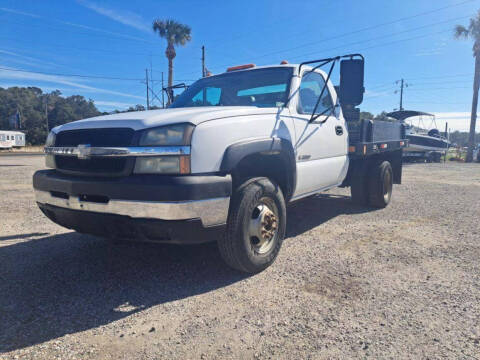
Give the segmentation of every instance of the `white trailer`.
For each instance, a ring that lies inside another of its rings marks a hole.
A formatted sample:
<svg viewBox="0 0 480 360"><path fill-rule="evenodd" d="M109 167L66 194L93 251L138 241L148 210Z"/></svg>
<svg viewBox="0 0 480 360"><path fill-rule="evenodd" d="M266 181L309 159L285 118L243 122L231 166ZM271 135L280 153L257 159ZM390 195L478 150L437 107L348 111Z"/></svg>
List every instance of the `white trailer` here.
<svg viewBox="0 0 480 360"><path fill-rule="evenodd" d="M0 149L7 149L23 147L25 146L25 135L23 132L15 131L8 131L0 130Z"/></svg>

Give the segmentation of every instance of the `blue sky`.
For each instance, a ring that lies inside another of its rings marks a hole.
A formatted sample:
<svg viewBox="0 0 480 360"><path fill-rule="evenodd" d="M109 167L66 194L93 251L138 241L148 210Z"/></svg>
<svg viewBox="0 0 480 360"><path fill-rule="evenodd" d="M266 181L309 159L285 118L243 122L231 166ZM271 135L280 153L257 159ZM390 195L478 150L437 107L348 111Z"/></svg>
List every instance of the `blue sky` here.
<svg viewBox="0 0 480 360"><path fill-rule="evenodd" d="M206 45L206 66L214 73L223 72L228 66L252 62L258 65L276 64L285 59L293 63L351 52L362 52L366 58L366 97L360 109L376 113L398 107L399 95L394 93L397 88L395 81L403 77L410 86L405 90L404 107L437 113L437 125L442 128L447 119L451 129L468 130L471 102L473 69L472 42L453 40L453 28L456 23L466 24L480 7L480 0L395 0L285 1L175 1L155 0L133 1L67 0L60 1L0 0L0 87L37 86L47 91L58 89L65 95L79 94L92 99L101 110L123 109L131 105L145 104L145 69L153 69L154 91L160 96L161 71L167 72L167 62L164 54L166 43L150 30L154 18L172 18L191 26L193 40L185 46L177 49L174 74L175 82L191 82L201 76L201 46ZM122 79L106 79L65 76L71 74L118 78Z"/></svg>

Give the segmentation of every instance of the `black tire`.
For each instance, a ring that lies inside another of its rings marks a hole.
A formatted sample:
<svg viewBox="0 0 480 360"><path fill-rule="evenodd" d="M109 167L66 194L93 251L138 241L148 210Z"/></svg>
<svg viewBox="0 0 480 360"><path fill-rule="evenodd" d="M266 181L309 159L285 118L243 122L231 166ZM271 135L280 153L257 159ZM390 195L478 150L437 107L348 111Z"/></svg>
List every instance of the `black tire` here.
<svg viewBox="0 0 480 360"><path fill-rule="evenodd" d="M231 200L226 232L224 237L218 241L218 245L220 253L225 262L231 267L240 271L250 273L256 273L262 271L272 264L276 258L280 250L285 235L286 223L286 209L284 197L280 187L267 178L253 178L246 181L235 190ZM255 237L251 237L251 222L254 221L254 215L258 210L259 205L262 209L264 205L268 205L267 208L273 207L271 212L275 213L275 232L268 244L268 251L260 252L263 247L256 249Z"/></svg>
<svg viewBox="0 0 480 360"><path fill-rule="evenodd" d="M363 168L359 168L354 171L350 188L352 201L356 204L361 206L365 206L369 204L368 189L368 184L367 179L366 172Z"/></svg>
<svg viewBox="0 0 480 360"><path fill-rule="evenodd" d="M378 208L382 208L386 207L389 203L391 199L393 186L393 173L391 165L388 161L384 161L373 165L370 170L369 179L369 185L368 189L369 195L369 205Z"/></svg>
<svg viewBox="0 0 480 360"><path fill-rule="evenodd" d="M359 178L354 181L351 185L351 195L352 201L356 204L361 206L365 206L368 205L369 201L368 190L367 181L363 178Z"/></svg>
<svg viewBox="0 0 480 360"><path fill-rule="evenodd" d="M433 162L438 163L442 162L441 161L442 154L440 153L434 153L433 158Z"/></svg>

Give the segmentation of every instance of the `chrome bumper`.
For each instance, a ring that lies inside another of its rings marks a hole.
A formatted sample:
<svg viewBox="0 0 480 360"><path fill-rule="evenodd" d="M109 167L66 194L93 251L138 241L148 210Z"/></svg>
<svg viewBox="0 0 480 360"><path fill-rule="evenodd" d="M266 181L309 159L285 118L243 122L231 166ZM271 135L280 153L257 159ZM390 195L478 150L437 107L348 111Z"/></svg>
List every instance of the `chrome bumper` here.
<svg viewBox="0 0 480 360"><path fill-rule="evenodd" d="M201 219L203 226L209 226L225 224L227 219L230 199L229 197L215 198L212 199L172 202L138 201L126 200L110 200L106 203L101 203L86 201L82 201L77 197L71 196L67 199L53 196L47 191L35 190L35 196L37 203L44 204L75 210L128 216L134 218L149 218L163 220L176 220Z"/></svg>

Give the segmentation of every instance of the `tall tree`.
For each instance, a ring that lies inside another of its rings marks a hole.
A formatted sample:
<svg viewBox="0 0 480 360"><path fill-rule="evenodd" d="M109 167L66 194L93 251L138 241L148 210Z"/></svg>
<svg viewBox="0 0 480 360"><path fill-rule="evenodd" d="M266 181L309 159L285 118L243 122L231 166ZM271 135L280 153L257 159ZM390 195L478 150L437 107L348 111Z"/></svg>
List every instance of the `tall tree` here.
<svg viewBox="0 0 480 360"><path fill-rule="evenodd" d="M473 152L475 144L475 133L477 113L478 97L480 82L480 10L475 17L470 19L470 22L468 26L458 25L455 28L455 32L454 34L457 39L465 39L469 38L473 40L474 43L473 48L473 55L475 59L475 69L473 87L473 97L472 104L470 128L467 153L466 162L473 162Z"/></svg>
<svg viewBox="0 0 480 360"><path fill-rule="evenodd" d="M170 19L164 20L157 19L153 23L153 31L159 34L160 37L166 39L167 43L167 48L165 53L168 60L168 85L170 88L173 84L173 60L176 55L175 46L181 45L184 46L187 42L191 40L191 29L189 26L182 24Z"/></svg>
<svg viewBox="0 0 480 360"><path fill-rule="evenodd" d="M53 91L49 93L43 93L41 89L36 87L12 87L5 89L0 87L0 129L9 130L10 126L8 119L14 114L19 112L22 127L20 130L26 132L26 139L28 143L34 145L43 144L47 136L47 124L45 110L47 105L48 115L48 128L51 129L56 126L69 122L94 116L101 115L92 100L87 100L83 96L75 95L67 97L62 97L60 91Z"/></svg>

